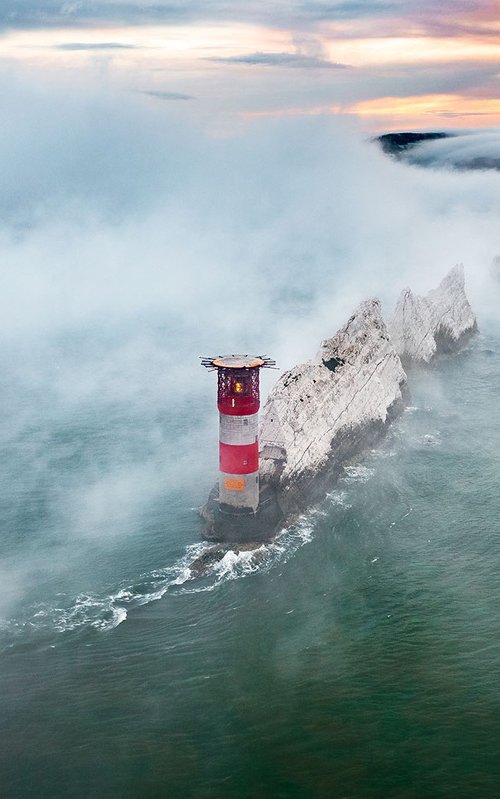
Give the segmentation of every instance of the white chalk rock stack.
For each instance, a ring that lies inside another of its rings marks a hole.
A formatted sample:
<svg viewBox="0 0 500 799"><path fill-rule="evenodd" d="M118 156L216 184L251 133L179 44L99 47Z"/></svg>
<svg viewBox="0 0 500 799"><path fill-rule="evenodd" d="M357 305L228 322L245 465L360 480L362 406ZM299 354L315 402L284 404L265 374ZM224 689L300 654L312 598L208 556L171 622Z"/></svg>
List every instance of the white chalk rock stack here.
<svg viewBox="0 0 500 799"><path fill-rule="evenodd" d="M446 276L438 287L423 297L413 294L409 288L402 292L398 301L394 315L388 327L394 345L404 363L418 362L429 363L436 354L443 352L453 352L460 348L470 335L477 330L476 319L465 293L464 269L462 265L456 265Z"/></svg>
<svg viewBox="0 0 500 799"><path fill-rule="evenodd" d="M381 312L379 299L372 299L362 303L344 327L331 338L324 341L315 360L292 368L279 379L266 402L261 419L261 478L268 479L282 492L286 511L321 493L324 488L319 478L323 473L331 483L332 474L339 473L344 463L380 436L393 416L404 407L403 396L406 378L400 359L391 342Z"/></svg>

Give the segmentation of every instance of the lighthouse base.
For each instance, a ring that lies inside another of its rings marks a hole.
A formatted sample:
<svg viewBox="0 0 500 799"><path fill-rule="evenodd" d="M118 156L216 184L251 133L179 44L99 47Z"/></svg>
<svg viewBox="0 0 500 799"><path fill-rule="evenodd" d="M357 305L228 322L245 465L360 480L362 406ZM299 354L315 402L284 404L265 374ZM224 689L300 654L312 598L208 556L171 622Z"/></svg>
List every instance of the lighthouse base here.
<svg viewBox="0 0 500 799"><path fill-rule="evenodd" d="M204 539L212 541L238 544L269 541L274 535L285 520L277 499L275 491L267 485L261 488L259 499L259 506L255 512L250 508L233 507L220 501L217 486L213 489L206 504L200 511L205 523Z"/></svg>

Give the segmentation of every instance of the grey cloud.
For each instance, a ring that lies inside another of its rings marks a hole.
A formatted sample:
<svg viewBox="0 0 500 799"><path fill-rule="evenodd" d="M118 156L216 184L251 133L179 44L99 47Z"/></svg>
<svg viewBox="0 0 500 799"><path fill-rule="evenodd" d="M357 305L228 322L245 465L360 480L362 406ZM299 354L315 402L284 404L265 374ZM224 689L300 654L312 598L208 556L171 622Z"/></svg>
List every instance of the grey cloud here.
<svg viewBox="0 0 500 799"><path fill-rule="evenodd" d="M241 21L283 26L297 29L330 20L361 19L399 15L410 18L421 14L409 0L373 0L364 3L359 0L336 2L329 0L317 0L311 3L304 0L277 0L271 4L264 0L249 3L245 0L213 0L209 3L198 0L171 0L145 4L137 0L104 0L84 2L78 0L62 3L56 0L4 0L0 13L0 28L34 28L76 26L85 27L98 24L130 24L135 25L160 23L177 24L199 21ZM437 12L434 4L432 12L435 18ZM450 1L443 8L451 8ZM441 7L438 14L442 14Z"/></svg>
<svg viewBox="0 0 500 799"><path fill-rule="evenodd" d="M88 28L95 25L116 24L146 24L160 22L169 22L174 23L193 19L193 14L181 3L165 3L159 2L154 5L146 6L135 0L116 3L108 0L100 0L100 2L70 2L62 3L55 0L42 0L38 3L31 0L5 0L0 11L0 28L54 28L75 27Z"/></svg>
<svg viewBox="0 0 500 799"><path fill-rule="evenodd" d="M455 112L442 110L434 113L439 113L439 116L447 118L457 118L483 116L491 116L490 112L477 112L465 111Z"/></svg>
<svg viewBox="0 0 500 799"><path fill-rule="evenodd" d="M146 95L154 97L162 100L173 101L182 101L196 99L192 95L181 93L168 91L154 90L143 90L139 93Z"/></svg>
<svg viewBox="0 0 500 799"><path fill-rule="evenodd" d="M380 68L358 68L352 73L358 80L357 90L363 99L369 99L386 95L402 97L423 94L448 94L453 93L471 96L477 96L477 86L481 87L482 97L498 97L498 76L500 65L469 62L465 64L450 63L446 64L438 62L421 66L417 70L412 66L404 66L397 64Z"/></svg>
<svg viewBox="0 0 500 799"><path fill-rule="evenodd" d="M267 66L291 68L314 69L346 69L346 65L329 61L322 58L296 53L281 52L273 53L256 52L238 56L226 57L210 57L205 60L231 64L242 64L258 66Z"/></svg>
<svg viewBox="0 0 500 799"><path fill-rule="evenodd" d="M52 49L67 51L88 51L133 49L137 49L135 45L125 44L112 42L96 43L75 42L73 43L66 43L54 45Z"/></svg>
<svg viewBox="0 0 500 799"><path fill-rule="evenodd" d="M328 2L328 0L320 0L317 2L301 2L296 4L296 13L299 18L317 21L342 20L349 19L363 19L372 16L386 16L394 14L401 7L402 3L397 0L371 0L371 2L359 2L355 0L346 0L343 2Z"/></svg>

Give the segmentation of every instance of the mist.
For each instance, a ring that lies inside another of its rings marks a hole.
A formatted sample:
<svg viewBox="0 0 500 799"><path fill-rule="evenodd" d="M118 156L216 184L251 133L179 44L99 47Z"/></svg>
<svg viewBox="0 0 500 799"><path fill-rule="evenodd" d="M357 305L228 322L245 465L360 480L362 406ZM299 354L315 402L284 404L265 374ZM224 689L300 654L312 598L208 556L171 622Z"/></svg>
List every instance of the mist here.
<svg viewBox="0 0 500 799"><path fill-rule="evenodd" d="M429 172L387 159L350 119L327 117L255 119L215 133L217 126L196 114L195 103L170 104L148 96L80 85L70 94L67 83L19 80L2 94L3 129L0 133L2 291L0 297L2 400L0 480L5 531L2 542L0 615L7 617L43 583L49 593L84 590L111 581L119 549L136 546L139 571L148 547L137 535L146 513L161 518L168 546L199 540L195 507L203 502L216 474L216 431L215 384L199 367L198 356L240 351L271 354L282 370L313 355L321 339L333 334L362 299L379 295L388 317L401 289L409 285L417 291L432 289L457 261L465 264L468 293L481 325L497 318L498 285L490 266L500 251L498 224L500 201L498 173ZM186 507L186 527L181 537L168 523L171 502ZM161 557L161 539L156 539L152 557ZM264 394L276 375L266 374Z"/></svg>

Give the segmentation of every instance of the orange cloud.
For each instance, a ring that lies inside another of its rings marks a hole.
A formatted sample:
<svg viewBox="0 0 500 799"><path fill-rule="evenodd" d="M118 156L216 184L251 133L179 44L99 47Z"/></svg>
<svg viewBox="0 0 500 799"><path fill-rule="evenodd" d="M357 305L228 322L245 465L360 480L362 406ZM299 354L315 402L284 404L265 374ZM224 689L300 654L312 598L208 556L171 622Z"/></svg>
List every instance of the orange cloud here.
<svg viewBox="0 0 500 799"><path fill-rule="evenodd" d="M330 104L313 107L298 107L283 109L241 113L244 118L298 116L335 115L353 116L358 118L367 129L373 132L418 128L430 128L438 126L461 127L481 127L500 126L500 99L477 99L456 95L422 95L405 97L384 97L349 105Z"/></svg>
<svg viewBox="0 0 500 799"><path fill-rule="evenodd" d="M406 35L353 38L338 40L332 38L325 43L325 51L330 59L360 67L390 65L414 65L431 63L436 64L454 61L459 62L500 61L500 37L485 42L474 37L464 38L432 37L407 34Z"/></svg>
<svg viewBox="0 0 500 799"><path fill-rule="evenodd" d="M436 94L430 95L399 97L383 97L355 104L348 109L350 113L372 121L376 128L393 129L404 127L427 127L448 123L454 126L477 127L500 125L500 99L490 98L476 98L459 95Z"/></svg>

